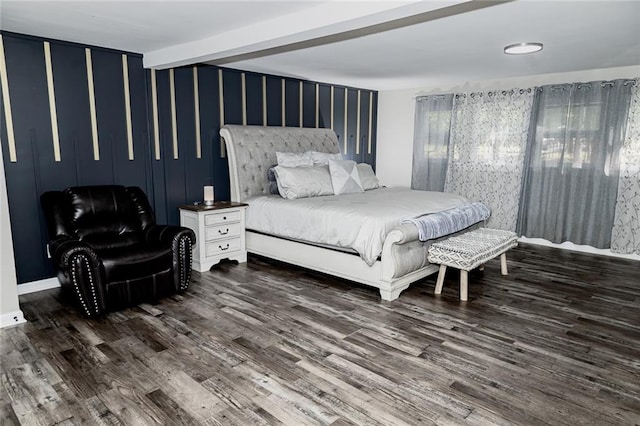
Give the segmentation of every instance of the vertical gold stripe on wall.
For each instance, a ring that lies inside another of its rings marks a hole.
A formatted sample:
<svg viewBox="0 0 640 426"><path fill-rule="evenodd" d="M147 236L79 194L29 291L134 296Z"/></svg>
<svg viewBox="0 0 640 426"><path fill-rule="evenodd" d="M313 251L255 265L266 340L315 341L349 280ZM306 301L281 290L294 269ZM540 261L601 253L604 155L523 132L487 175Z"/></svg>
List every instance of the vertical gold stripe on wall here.
<svg viewBox="0 0 640 426"><path fill-rule="evenodd" d="M175 90L175 85L174 70L173 68L169 70L170 88L171 115L172 125L173 158L178 160L178 145L177 124L176 113Z"/></svg>
<svg viewBox="0 0 640 426"><path fill-rule="evenodd" d="M44 46L45 66L46 72L49 102L51 123L53 145L54 159L57 162L61 162L59 139L57 119L57 114L55 100L55 94L50 47L50 43L45 41Z"/></svg>
<svg viewBox="0 0 640 426"><path fill-rule="evenodd" d="M299 127L302 128L303 126L303 83L301 80L299 83Z"/></svg>
<svg viewBox="0 0 640 426"><path fill-rule="evenodd" d="M262 76L262 96L263 118L263 126L267 126L267 97L266 80L266 76Z"/></svg>
<svg viewBox="0 0 640 426"><path fill-rule="evenodd" d="M202 156L201 150L200 117L199 94L198 67L194 66L193 69L193 79L194 101L195 132L196 140L196 158L200 159Z"/></svg>
<svg viewBox="0 0 640 426"><path fill-rule="evenodd" d="M9 158L12 163L17 161L15 142L15 139L9 93L8 77L2 36L0 33L0 81L3 97L3 103L5 119L7 130L7 140L9 152Z"/></svg>
<svg viewBox="0 0 640 426"><path fill-rule="evenodd" d="M315 127L318 128L319 126L319 85L320 84L316 83L315 88Z"/></svg>
<svg viewBox="0 0 640 426"><path fill-rule="evenodd" d="M159 129L158 108L157 93L156 74L156 70L152 68L151 73L151 79L152 101L153 127L154 141L155 160L160 160L160 146Z"/></svg>
<svg viewBox="0 0 640 426"><path fill-rule="evenodd" d="M220 123L220 127L224 126L225 122L224 106L223 75L222 69L218 69L218 75L219 97L219 105ZM220 139L220 157L225 159L226 153L225 146L224 142Z"/></svg>
<svg viewBox="0 0 640 426"><path fill-rule="evenodd" d="M362 91L358 90L357 95L357 114L356 121L357 119L356 126L356 155L360 154L360 122L361 96L361 92Z"/></svg>
<svg viewBox="0 0 640 426"><path fill-rule="evenodd" d="M281 79L281 86L282 106L282 112L281 110L282 117L282 126L285 127L286 125L286 120L285 113L286 115L285 102L285 79Z"/></svg>
<svg viewBox="0 0 640 426"><path fill-rule="evenodd" d="M94 161L100 161L100 155L98 133L97 120L95 96L91 51L89 48L85 48L85 54L87 78L91 124L92 138Z"/></svg>
<svg viewBox="0 0 640 426"><path fill-rule="evenodd" d="M331 130L334 130L334 86L331 86L330 93L330 126Z"/></svg>
<svg viewBox="0 0 640 426"><path fill-rule="evenodd" d="M346 155L348 152L348 90L346 87L344 90L344 143L343 141L344 147L344 154Z"/></svg>
<svg viewBox="0 0 640 426"><path fill-rule="evenodd" d="M246 95L247 97L246 90L246 77L245 72L241 73L241 94L242 98L241 102L242 106L242 123L243 125L247 125L247 108Z"/></svg>
<svg viewBox="0 0 640 426"><path fill-rule="evenodd" d="M372 153L372 124L373 102L373 94L374 93L370 92L369 97L369 121L368 138L367 153L370 154Z"/></svg>
<svg viewBox="0 0 640 426"><path fill-rule="evenodd" d="M132 127L131 107L130 98L129 76L128 67L128 59L126 54L122 54L123 81L124 83L124 91L125 109L127 133L128 157L129 160L134 160L133 140Z"/></svg>

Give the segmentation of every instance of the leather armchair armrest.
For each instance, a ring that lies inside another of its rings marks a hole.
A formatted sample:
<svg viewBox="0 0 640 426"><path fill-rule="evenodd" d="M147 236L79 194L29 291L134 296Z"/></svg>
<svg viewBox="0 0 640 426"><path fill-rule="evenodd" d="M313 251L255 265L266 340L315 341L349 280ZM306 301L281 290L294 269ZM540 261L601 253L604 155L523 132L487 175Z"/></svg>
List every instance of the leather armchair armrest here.
<svg viewBox="0 0 640 426"><path fill-rule="evenodd" d="M73 295L77 301L82 312L87 317L97 317L105 313L107 309L106 291L100 266L101 262L96 253L90 246L76 239L65 236L60 236L51 241L49 246L52 259L60 271L67 276Z"/></svg>
<svg viewBox="0 0 640 426"><path fill-rule="evenodd" d="M150 225L145 230L145 237L148 242L157 242L172 243L176 242L182 238L189 238L191 246L195 245L196 240L195 233L190 229L185 227L168 225Z"/></svg>
<svg viewBox="0 0 640 426"><path fill-rule="evenodd" d="M171 245L173 256L173 264L174 282L177 286L176 291L183 291L187 289L190 281L192 266L192 247L195 245L196 239L195 233L190 229L185 227L166 225L151 225L145 229L145 235L147 242L157 242Z"/></svg>
<svg viewBox="0 0 640 426"><path fill-rule="evenodd" d="M49 242L49 249L52 259L59 269L68 270L69 261L73 255L83 254L95 264L99 264L99 260L97 255L93 249L87 244L77 239L66 236L59 236Z"/></svg>

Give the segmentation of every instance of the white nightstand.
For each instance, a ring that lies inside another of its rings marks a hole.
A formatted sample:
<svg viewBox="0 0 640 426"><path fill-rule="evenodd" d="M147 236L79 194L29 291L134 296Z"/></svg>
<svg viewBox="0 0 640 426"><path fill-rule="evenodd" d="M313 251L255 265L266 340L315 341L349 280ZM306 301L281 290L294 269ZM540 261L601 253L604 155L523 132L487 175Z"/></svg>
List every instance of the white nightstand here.
<svg viewBox="0 0 640 426"><path fill-rule="evenodd" d="M223 259L235 260L239 262L246 262L247 256L245 237L245 216L246 204L230 202L216 202L213 206L197 205L185 205L179 206L180 212L180 224L193 230L196 234L197 242L193 252L192 269L201 272L208 271L213 265L217 264Z"/></svg>

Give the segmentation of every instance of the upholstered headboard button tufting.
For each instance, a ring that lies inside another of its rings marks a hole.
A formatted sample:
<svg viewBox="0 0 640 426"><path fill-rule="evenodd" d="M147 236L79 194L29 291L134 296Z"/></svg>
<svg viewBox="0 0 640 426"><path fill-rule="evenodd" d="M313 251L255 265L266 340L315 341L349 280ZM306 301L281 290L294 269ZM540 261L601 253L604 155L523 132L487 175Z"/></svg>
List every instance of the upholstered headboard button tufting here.
<svg viewBox="0 0 640 426"><path fill-rule="evenodd" d="M241 202L250 197L263 194L269 194L269 185L267 175L268 169L277 163L276 152L298 152L315 151L331 153L340 153L340 148L335 132L329 129L277 127L226 125L220 129L220 134L223 138L226 145L229 164L231 201Z"/></svg>

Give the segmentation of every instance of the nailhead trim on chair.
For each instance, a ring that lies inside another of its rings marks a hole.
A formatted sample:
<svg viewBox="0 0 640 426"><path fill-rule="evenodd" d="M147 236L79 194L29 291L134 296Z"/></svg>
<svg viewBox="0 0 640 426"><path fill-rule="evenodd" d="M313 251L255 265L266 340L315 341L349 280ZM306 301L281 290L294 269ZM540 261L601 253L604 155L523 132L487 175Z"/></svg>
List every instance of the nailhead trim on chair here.
<svg viewBox="0 0 640 426"><path fill-rule="evenodd" d="M187 242L192 245L191 239L185 236L180 239L179 246L179 252L180 258L183 264L180 267L180 290L185 290L188 286L190 280L190 276L192 264L192 256L189 256L185 265L185 260L186 246Z"/></svg>
<svg viewBox="0 0 640 426"><path fill-rule="evenodd" d="M94 283L92 273L88 259L82 255L77 255L71 259L70 263L71 279L77 294L82 306L88 316L92 315L80 291L78 282L77 281L76 270L73 265L76 259L83 261L86 267L90 285L94 306L95 304L95 315L98 315L100 311L98 306Z"/></svg>

